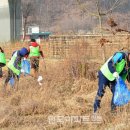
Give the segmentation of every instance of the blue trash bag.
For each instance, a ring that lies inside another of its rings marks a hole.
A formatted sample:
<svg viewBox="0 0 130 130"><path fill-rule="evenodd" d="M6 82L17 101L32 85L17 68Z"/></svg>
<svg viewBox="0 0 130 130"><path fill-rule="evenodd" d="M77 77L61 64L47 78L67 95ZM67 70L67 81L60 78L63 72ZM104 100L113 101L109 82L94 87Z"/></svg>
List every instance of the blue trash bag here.
<svg viewBox="0 0 130 130"><path fill-rule="evenodd" d="M10 78L9 83L11 86L12 88L15 84L15 80L12 76L11 79Z"/></svg>
<svg viewBox="0 0 130 130"><path fill-rule="evenodd" d="M31 69L30 62L27 60L22 60L21 67L22 72L23 71L25 75L28 74L30 74Z"/></svg>
<svg viewBox="0 0 130 130"><path fill-rule="evenodd" d="M130 92L127 87L127 86L124 81L123 81L121 77L120 76L118 80L117 78L117 82L115 88L114 97L113 101L116 106L121 106L127 104L130 100Z"/></svg>

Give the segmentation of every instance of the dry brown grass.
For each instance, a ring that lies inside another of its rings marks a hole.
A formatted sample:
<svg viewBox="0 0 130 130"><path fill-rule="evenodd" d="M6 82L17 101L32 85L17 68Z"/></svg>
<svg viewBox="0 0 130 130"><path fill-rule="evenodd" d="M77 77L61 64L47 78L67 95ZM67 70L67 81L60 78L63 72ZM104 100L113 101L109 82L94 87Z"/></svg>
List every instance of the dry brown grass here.
<svg viewBox="0 0 130 130"><path fill-rule="evenodd" d="M129 121L130 117L129 112L130 106L128 105L118 109L118 113L115 115L110 112L110 107L111 93L109 89L106 90L106 94L102 100L101 106L102 106L98 113L102 116L103 120L102 124L90 123L84 124L67 122L62 124L58 123L54 124L49 124L48 119L49 116L91 116L93 113L93 104L97 89L97 80L96 73L100 66L101 65L95 62L90 62L87 58L86 53L84 48L88 47L81 44L73 47L69 58L62 60L49 59L45 59L46 70L43 63L40 64L40 75L42 75L44 80L42 86L39 86L35 79L30 76L21 76L19 87L18 91L14 91L10 90L8 85L8 95L5 97L0 97L0 129L3 130L114 130L112 129L119 130L121 129L126 130L130 127Z"/></svg>

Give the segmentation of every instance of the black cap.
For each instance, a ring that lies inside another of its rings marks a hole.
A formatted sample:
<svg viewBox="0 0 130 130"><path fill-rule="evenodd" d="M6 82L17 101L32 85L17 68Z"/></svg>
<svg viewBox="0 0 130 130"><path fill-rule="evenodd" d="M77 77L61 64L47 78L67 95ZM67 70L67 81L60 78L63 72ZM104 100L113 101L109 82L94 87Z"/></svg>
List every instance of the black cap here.
<svg viewBox="0 0 130 130"><path fill-rule="evenodd" d="M36 40L35 39L31 39L31 42L36 42Z"/></svg>

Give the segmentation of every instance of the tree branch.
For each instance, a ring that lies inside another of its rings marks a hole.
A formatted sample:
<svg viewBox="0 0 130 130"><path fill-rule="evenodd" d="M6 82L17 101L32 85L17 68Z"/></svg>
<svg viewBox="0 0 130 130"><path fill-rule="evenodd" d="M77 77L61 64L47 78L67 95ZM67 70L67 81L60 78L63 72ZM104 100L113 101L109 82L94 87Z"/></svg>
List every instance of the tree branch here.
<svg viewBox="0 0 130 130"><path fill-rule="evenodd" d="M100 11L99 4L99 0L96 0L96 6L98 14L99 15L100 15Z"/></svg>
<svg viewBox="0 0 130 130"><path fill-rule="evenodd" d="M104 13L105 15L112 11L119 6L121 5L119 4L122 4L120 0L116 0L115 2L109 10Z"/></svg>
<svg viewBox="0 0 130 130"><path fill-rule="evenodd" d="M99 15L98 14L93 12L89 12L88 9L83 5L85 4L81 4L80 1L81 0L77 0L77 2L79 6L82 11L87 13L88 14L92 16L94 16L98 17Z"/></svg>

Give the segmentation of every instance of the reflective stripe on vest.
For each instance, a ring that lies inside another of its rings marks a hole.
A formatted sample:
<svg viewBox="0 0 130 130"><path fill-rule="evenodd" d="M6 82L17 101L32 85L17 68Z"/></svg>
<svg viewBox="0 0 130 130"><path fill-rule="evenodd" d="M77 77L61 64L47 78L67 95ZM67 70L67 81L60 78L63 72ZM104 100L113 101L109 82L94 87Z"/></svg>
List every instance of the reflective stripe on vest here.
<svg viewBox="0 0 130 130"><path fill-rule="evenodd" d="M8 66L8 68L12 70L16 75L19 75L20 74L20 70L16 69L14 65L15 60L17 56L17 50L13 55L7 66Z"/></svg>
<svg viewBox="0 0 130 130"><path fill-rule="evenodd" d="M29 57L36 56L40 56L39 47L39 46L36 47L30 46L30 52Z"/></svg>
<svg viewBox="0 0 130 130"><path fill-rule="evenodd" d="M6 64L6 60L5 55L4 53L0 52L0 63Z"/></svg>
<svg viewBox="0 0 130 130"><path fill-rule="evenodd" d="M108 67L108 63L111 59L113 57L110 57L107 61L101 68L102 69L100 69L103 74L107 79L111 81L115 80L115 77L113 75L110 71ZM116 64L115 65L116 72L118 72L120 74L124 68L126 63L127 62L123 59L122 58L121 62L120 62Z"/></svg>

